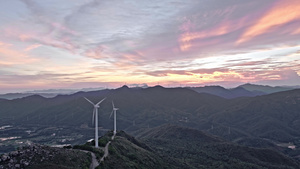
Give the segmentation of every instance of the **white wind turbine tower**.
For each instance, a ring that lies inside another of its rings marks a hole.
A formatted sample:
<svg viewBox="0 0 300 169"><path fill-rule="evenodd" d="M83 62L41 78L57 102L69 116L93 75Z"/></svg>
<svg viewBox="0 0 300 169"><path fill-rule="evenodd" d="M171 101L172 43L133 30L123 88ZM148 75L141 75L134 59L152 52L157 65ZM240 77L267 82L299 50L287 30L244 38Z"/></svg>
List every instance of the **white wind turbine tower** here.
<svg viewBox="0 0 300 169"><path fill-rule="evenodd" d="M109 118L111 117L112 113L114 113L114 131L113 132L115 136L116 133L116 111L120 109L119 108L115 108L113 100L112 102L113 110L112 111Z"/></svg>
<svg viewBox="0 0 300 169"><path fill-rule="evenodd" d="M98 145L98 109L100 106L98 105L106 99L106 98L103 99L96 104L95 104L89 100L85 97L84 97L86 100L94 106L93 113L92 122L94 123L95 121L95 146L97 149Z"/></svg>

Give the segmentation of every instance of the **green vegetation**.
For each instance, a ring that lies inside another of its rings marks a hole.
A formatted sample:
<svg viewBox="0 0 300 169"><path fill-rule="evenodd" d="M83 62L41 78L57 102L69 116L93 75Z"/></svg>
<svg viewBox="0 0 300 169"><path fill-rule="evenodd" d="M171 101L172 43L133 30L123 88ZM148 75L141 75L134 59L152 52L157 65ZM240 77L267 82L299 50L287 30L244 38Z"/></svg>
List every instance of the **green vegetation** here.
<svg viewBox="0 0 300 169"><path fill-rule="evenodd" d="M96 156L96 157L99 161L104 154L103 150L102 150L98 148L96 148L92 146L84 144L85 145L75 145L74 144L73 149L85 150L91 152L93 152Z"/></svg>
<svg viewBox="0 0 300 169"><path fill-rule="evenodd" d="M165 125L139 133L140 138L143 142L138 140L122 131L118 132L116 138L111 143L109 147L109 155L98 168L104 169L121 168L165 168L208 169L220 168L233 169L237 169L241 168L250 169L264 169L268 168L279 169L296 169L300 164L300 163L276 151L269 149L262 149L245 147L225 141L221 139L202 132L198 130L171 125Z"/></svg>
<svg viewBox="0 0 300 169"><path fill-rule="evenodd" d="M191 129L170 125L166 125L154 129L145 133L142 133L143 137L139 139L142 139L156 152L164 157L169 157L186 165L186 168L258 168L279 168L296 168L299 166L299 162L289 158L275 151L268 149L260 149L241 146L215 138L195 129Z"/></svg>
<svg viewBox="0 0 300 169"><path fill-rule="evenodd" d="M120 132L121 134L117 136L111 143L109 147L109 157L105 158L104 162L100 164L99 168L103 169L126 168L131 169L129 168L150 169L162 169L177 168L181 168L175 164L177 164L174 160L172 162L162 158L157 154L151 151L147 150L148 148L145 144L140 142L124 132Z"/></svg>
<svg viewBox="0 0 300 169"><path fill-rule="evenodd" d="M0 152L6 152L11 150L28 140L38 143L50 145L59 144L81 144L94 137L94 128L90 122L92 114L92 106L82 98L87 97L93 101L105 98L107 98L99 110L102 118L99 118L100 130L100 135L104 134L107 130L113 128L113 119L109 119L111 108L111 102L113 99L120 109L117 120L118 128L123 130L136 136L140 136L141 131L148 131L160 125L169 124L193 128L210 133L221 138L241 145L260 148L272 148L273 150L280 151L288 155L299 159L300 121L300 89L275 93L256 97L241 97L233 99L226 99L216 96L208 94L196 92L186 88L175 88L170 89L157 86L144 89L139 88L131 89L127 87L111 90L105 90L89 92L80 92L70 95L61 95L54 98L44 98L40 96L30 96L25 98L12 100L0 100L0 126L12 125L12 128L3 129L1 134L3 138L16 137L22 137L4 141L0 146ZM276 145L290 142L296 145L296 150L291 151ZM103 138L99 140L100 146L104 146L110 138ZM26 133L27 129L33 132L30 134Z"/></svg>
<svg viewBox="0 0 300 169"><path fill-rule="evenodd" d="M269 149L250 148L229 142L198 130L189 128L172 125L164 125L155 128L138 132L139 140L123 131L118 131L114 140L110 140L113 131L108 132L99 139L103 144L112 141L108 148L109 154L97 168L102 169L126 168L157 169L207 169L221 168L226 169L237 169L241 168L250 169L264 169L268 168L277 169L296 169L300 165L299 161L294 160L276 151ZM91 162L91 157L89 152L94 152L98 160L103 156L103 152L102 148L94 148L94 142L88 142L82 145L75 145L71 150L70 147L60 148L52 148L47 146L35 145L22 148L14 153L10 153L12 157L16 158L16 162L21 163L23 167L26 163L26 168L59 168L63 169L72 168L88 168ZM12 166L8 160L5 160L0 163L3 167ZM286 153L293 155L296 151L285 149ZM260 144L262 141L254 139ZM242 142L247 143L247 140ZM22 160L24 162L17 162Z"/></svg>

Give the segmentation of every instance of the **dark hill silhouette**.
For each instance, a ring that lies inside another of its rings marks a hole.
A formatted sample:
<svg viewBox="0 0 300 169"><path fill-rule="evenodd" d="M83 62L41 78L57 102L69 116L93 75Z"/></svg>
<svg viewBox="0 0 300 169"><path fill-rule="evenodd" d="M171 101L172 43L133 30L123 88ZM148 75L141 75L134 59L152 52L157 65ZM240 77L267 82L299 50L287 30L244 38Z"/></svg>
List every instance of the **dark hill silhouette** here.
<svg viewBox="0 0 300 169"><path fill-rule="evenodd" d="M188 88L195 91L199 93L206 93L218 96L229 99L241 97L252 97L260 95L265 95L266 93L259 91L249 91L242 87L238 87L231 89L225 89L224 87L218 86L207 86L203 87L194 87Z"/></svg>
<svg viewBox="0 0 300 169"><path fill-rule="evenodd" d="M300 136L300 89L293 90L275 93L267 95L252 97L241 97L232 99L228 99L205 93L198 93L192 90L185 88L165 88L158 86L144 89L142 88L129 88L125 86L118 89L110 89L87 92L80 92L69 95L60 95L53 98L46 98L39 96L31 96L20 99L8 100L0 100L0 122L4 125L13 124L13 126L24 125L53 127L64 126L75 128L86 128L92 130L93 126L91 122L93 106L82 97L86 97L92 101L97 102L106 97L106 100L100 105L99 112L99 127L104 129L113 129L113 119L109 119L110 112L112 111L112 100L114 100L115 106L120 108L117 113L117 118L118 128L130 133L134 133L140 130L156 127L165 124L172 124L200 129L228 140L235 141L243 139L243 143L251 144L251 140L262 139L266 139L273 144L293 142L296 146L300 144L299 140ZM300 155L295 152L295 156ZM251 138L248 141L244 139Z"/></svg>
<svg viewBox="0 0 300 169"><path fill-rule="evenodd" d="M155 128L153 129L147 130L138 134L137 137L145 139L183 139L195 141L208 143L221 142L221 139L207 134L201 131L195 129L182 127L174 125L166 124L168 125L163 125Z"/></svg>
<svg viewBox="0 0 300 169"><path fill-rule="evenodd" d="M237 87L241 87L249 91L254 92L260 92L268 94L284 91L286 91L294 89L293 87L278 87L280 86L273 87L266 85L259 85L247 83L248 84L244 84Z"/></svg>
<svg viewBox="0 0 300 169"><path fill-rule="evenodd" d="M293 90L266 95L252 98L231 100L231 105L228 105L224 110L213 115L208 119L218 123L237 128L258 137L267 138L274 140L283 141L291 141L300 136L299 128L300 124L299 117L300 119L300 89Z"/></svg>
<svg viewBox="0 0 300 169"><path fill-rule="evenodd" d="M171 125L164 125L150 130L145 133L140 133L139 139L144 141L156 152L160 154L164 157L169 157L174 160L184 163L187 166L184 168L275 168L297 168L300 163L277 152L269 149L263 149L251 148L230 143L194 129L187 128Z"/></svg>

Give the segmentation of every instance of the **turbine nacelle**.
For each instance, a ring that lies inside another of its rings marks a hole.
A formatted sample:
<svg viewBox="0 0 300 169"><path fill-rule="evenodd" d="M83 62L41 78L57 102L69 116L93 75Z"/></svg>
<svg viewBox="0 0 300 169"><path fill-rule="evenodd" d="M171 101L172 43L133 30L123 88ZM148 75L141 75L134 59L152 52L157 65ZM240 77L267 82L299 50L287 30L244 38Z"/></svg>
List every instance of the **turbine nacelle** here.
<svg viewBox="0 0 300 169"><path fill-rule="evenodd" d="M113 110L119 110L119 108L117 108L114 106L114 102L112 101Z"/></svg>
<svg viewBox="0 0 300 169"><path fill-rule="evenodd" d="M109 117L110 119L112 115L112 114L118 110L119 110L119 108L115 108L114 103L112 100L112 104L113 108L111 113Z"/></svg>

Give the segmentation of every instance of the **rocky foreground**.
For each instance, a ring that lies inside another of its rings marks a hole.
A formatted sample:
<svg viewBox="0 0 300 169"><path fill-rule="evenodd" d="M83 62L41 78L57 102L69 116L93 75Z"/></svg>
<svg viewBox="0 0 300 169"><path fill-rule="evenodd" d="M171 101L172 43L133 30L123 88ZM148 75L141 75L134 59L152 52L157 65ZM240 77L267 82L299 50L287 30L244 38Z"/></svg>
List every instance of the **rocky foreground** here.
<svg viewBox="0 0 300 169"><path fill-rule="evenodd" d="M59 148L51 147L43 145L36 144L32 144L27 146L20 148L16 151L1 155L0 160L0 169L9 168L13 169L30 168L55 168L59 169L72 168L89 168L91 161L91 157L89 153L82 152L78 150L74 150Z"/></svg>

